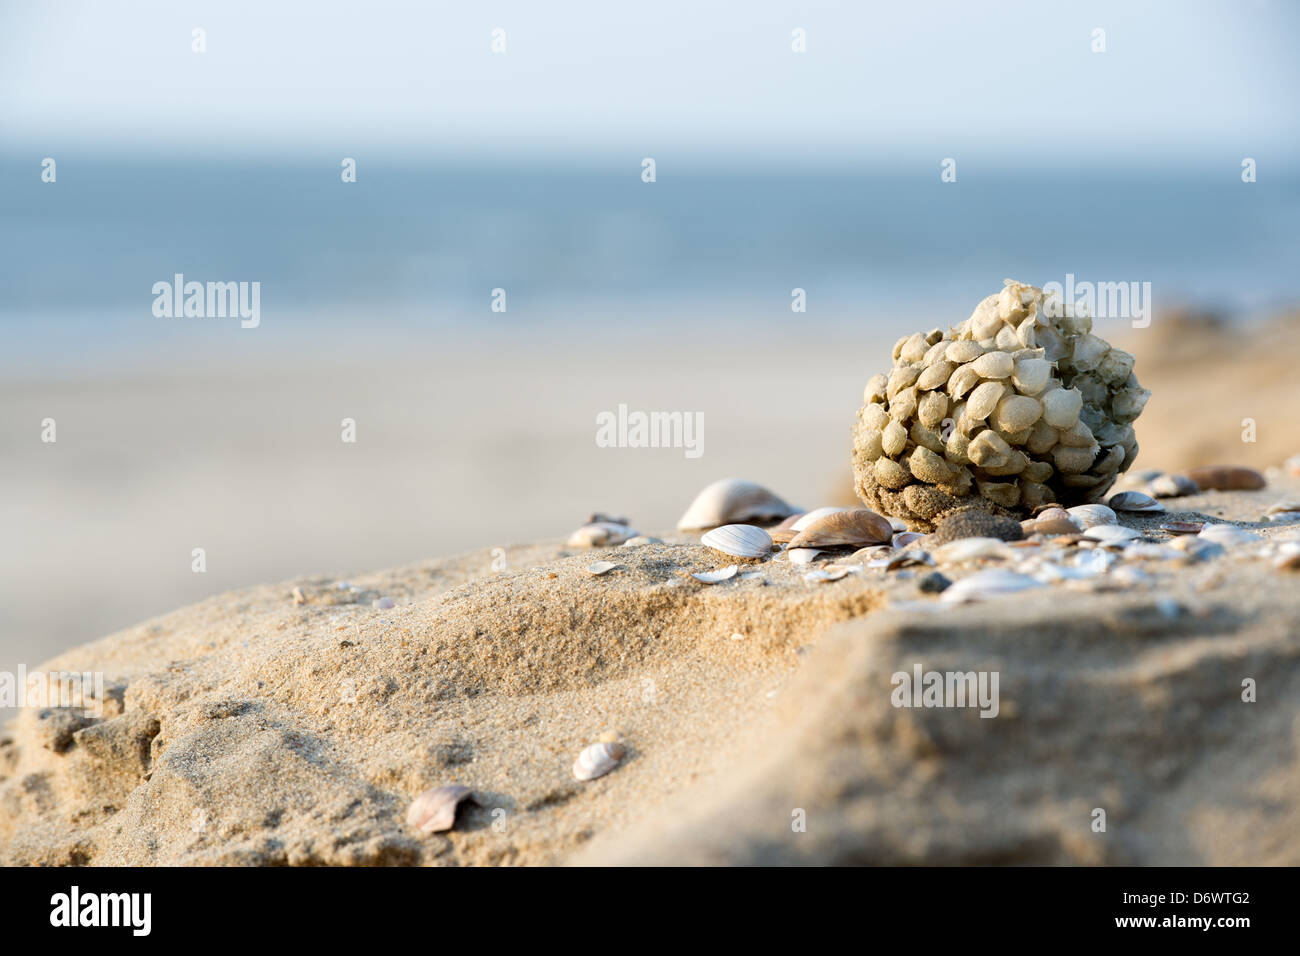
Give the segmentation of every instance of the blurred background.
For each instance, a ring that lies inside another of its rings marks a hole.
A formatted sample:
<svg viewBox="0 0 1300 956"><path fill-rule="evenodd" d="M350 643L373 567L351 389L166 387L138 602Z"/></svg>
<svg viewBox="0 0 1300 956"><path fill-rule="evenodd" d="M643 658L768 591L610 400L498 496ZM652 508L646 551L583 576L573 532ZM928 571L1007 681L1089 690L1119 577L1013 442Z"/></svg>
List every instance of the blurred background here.
<svg viewBox="0 0 1300 956"><path fill-rule="evenodd" d="M1099 321L1098 330L1139 354L1138 377L1156 393L1139 425L1140 467L1170 469L1222 459L1265 467L1296 451L1300 211L1297 6L1283 2L1051 3L517 3L9 3L0 8L0 671L36 664L58 651L226 589L308 573L337 575L568 533L594 509L626 515L647 532L668 529L700 486L727 475L757 479L806 508L845 496L850 428L867 377L889 365L891 342L904 332L958 323L1004 279L1151 282L1152 327ZM188 280L261 282L261 320L155 317L153 285L179 272ZM704 451L596 447L595 417L622 404L634 410L702 413ZM1241 441L1243 416L1258 421L1258 442ZM341 441L342 419L356 420L356 443ZM191 550L202 547L208 570L191 571ZM55 419L57 442L42 442L43 420ZM806 312L791 311L793 289L805 290ZM492 311L493 289L505 290L506 311Z"/></svg>

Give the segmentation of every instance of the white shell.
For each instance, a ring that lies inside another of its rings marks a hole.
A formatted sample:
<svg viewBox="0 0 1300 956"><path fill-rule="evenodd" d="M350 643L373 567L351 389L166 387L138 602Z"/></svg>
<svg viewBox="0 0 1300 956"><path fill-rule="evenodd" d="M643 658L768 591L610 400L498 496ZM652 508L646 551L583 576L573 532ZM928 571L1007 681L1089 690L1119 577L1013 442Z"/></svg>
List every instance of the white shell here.
<svg viewBox="0 0 1300 956"><path fill-rule="evenodd" d="M1158 498L1175 497L1197 494L1200 490L1196 482L1184 475L1178 474L1164 474L1152 478L1147 487L1148 492Z"/></svg>
<svg viewBox="0 0 1300 956"><path fill-rule="evenodd" d="M408 809L406 816L407 823L427 833L441 832L451 829L454 825L458 805L472 794L470 788L459 785L446 785L429 789L417 796Z"/></svg>
<svg viewBox="0 0 1300 956"><path fill-rule="evenodd" d="M1205 527L1196 537L1224 546L1242 545L1257 542L1263 540L1260 536L1254 533L1230 524L1212 524Z"/></svg>
<svg viewBox="0 0 1300 956"><path fill-rule="evenodd" d="M1149 495L1138 491L1122 491L1110 497L1107 502L1108 506L1116 511L1139 512L1149 512L1154 513L1166 511L1165 507Z"/></svg>
<svg viewBox="0 0 1300 956"><path fill-rule="evenodd" d="M721 479L705 487L697 496L677 523L678 530L696 530L716 527L730 523L764 519L779 520L796 513L795 509L772 492L753 482L737 479Z"/></svg>
<svg viewBox="0 0 1300 956"><path fill-rule="evenodd" d="M603 575L619 566L616 563L607 561L601 561L588 566L587 569L590 574L597 576Z"/></svg>
<svg viewBox="0 0 1300 956"><path fill-rule="evenodd" d="M934 549L933 556L939 564L956 564L979 559L1006 559L1012 557L1012 551L1004 541L989 537L970 537L954 540Z"/></svg>
<svg viewBox="0 0 1300 956"><path fill-rule="evenodd" d="M1094 504L1086 504L1069 508L1066 513L1084 530L1101 525L1113 525L1118 523L1117 515L1112 509L1104 505Z"/></svg>
<svg viewBox="0 0 1300 956"><path fill-rule="evenodd" d="M588 781L605 775L618 766L625 755L625 749L620 743L598 743L587 747L579 754L572 767L573 776L580 781Z"/></svg>
<svg viewBox="0 0 1300 956"><path fill-rule="evenodd" d="M790 531L800 532L804 530L815 522L829 515L848 511L850 509L843 507L822 507L809 512L805 514L792 524Z"/></svg>
<svg viewBox="0 0 1300 956"><path fill-rule="evenodd" d="M661 539L655 537L643 535L637 535L622 543L621 547L637 547L652 544L659 544L663 543Z"/></svg>
<svg viewBox="0 0 1300 956"><path fill-rule="evenodd" d="M582 526L572 533L567 542L568 547L593 547L618 545L637 535L639 533L628 526L611 522L594 522Z"/></svg>
<svg viewBox="0 0 1300 956"><path fill-rule="evenodd" d="M892 546L896 548L906 548L910 545L922 539L925 535L918 532L904 531L894 534L892 541Z"/></svg>
<svg viewBox="0 0 1300 956"><path fill-rule="evenodd" d="M1097 541L1105 547L1123 547L1129 542L1141 537L1141 533L1133 529L1116 525L1099 525L1088 528L1083 532L1083 536L1090 540Z"/></svg>
<svg viewBox="0 0 1300 956"><path fill-rule="evenodd" d="M709 531L702 536L701 543L706 546L732 556L751 558L762 557L770 553L773 545L771 536L764 530L751 525L737 524L729 524Z"/></svg>
<svg viewBox="0 0 1300 956"><path fill-rule="evenodd" d="M715 584L729 579L735 576L738 570L737 565L731 565L718 570L706 572L692 572L692 577L703 583L710 584Z"/></svg>
<svg viewBox="0 0 1300 956"><path fill-rule="evenodd" d="M822 549L802 548L788 550L787 553L792 564L804 565L810 564L818 555L822 553Z"/></svg>
<svg viewBox="0 0 1300 956"><path fill-rule="evenodd" d="M805 573L804 580L812 582L830 582L837 581L856 571L854 568L841 566L831 566L824 569L818 569Z"/></svg>
<svg viewBox="0 0 1300 956"><path fill-rule="evenodd" d="M960 580L944 590L939 600L949 603L959 603L984 600L1020 592L1029 589L1043 587L1042 583L1027 575L1003 569L994 569L980 572Z"/></svg>

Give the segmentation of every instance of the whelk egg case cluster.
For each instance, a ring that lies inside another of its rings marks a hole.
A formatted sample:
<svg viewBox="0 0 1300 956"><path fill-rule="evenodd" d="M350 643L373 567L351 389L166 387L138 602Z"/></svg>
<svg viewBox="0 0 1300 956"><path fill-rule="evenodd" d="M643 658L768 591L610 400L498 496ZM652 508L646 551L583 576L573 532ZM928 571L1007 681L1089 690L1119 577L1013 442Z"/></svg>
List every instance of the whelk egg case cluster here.
<svg viewBox="0 0 1300 956"><path fill-rule="evenodd" d="M893 370L870 379L854 429L853 461L857 494L873 509L905 519L912 528L931 531L937 519L954 509L973 506L1013 515L1053 501L1068 505L1098 501L1133 462L1138 449L1132 425L1150 396L1133 375L1134 357L1092 334L1092 318L1040 289L1007 279L1003 290L981 301L969 319L945 333L938 329L904 337L893 347Z"/></svg>

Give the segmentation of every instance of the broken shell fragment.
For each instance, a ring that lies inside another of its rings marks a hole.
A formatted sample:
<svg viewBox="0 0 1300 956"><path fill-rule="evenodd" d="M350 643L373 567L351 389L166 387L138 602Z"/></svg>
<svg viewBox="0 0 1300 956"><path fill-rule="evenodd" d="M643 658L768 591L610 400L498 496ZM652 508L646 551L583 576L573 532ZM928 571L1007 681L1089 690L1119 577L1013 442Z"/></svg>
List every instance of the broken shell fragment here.
<svg viewBox="0 0 1300 956"><path fill-rule="evenodd" d="M625 748L618 742L602 742L587 747L579 754L572 767L573 776L579 781L589 781L605 775L617 767L625 755Z"/></svg>
<svg viewBox="0 0 1300 956"><path fill-rule="evenodd" d="M459 805L471 795L472 791L467 787L459 785L445 785L426 790L414 799L408 809L406 816L407 823L427 833L443 832L451 829L454 825Z"/></svg>
<svg viewBox="0 0 1300 956"><path fill-rule="evenodd" d="M601 561L588 566L587 571L595 576L603 575L619 566L615 562Z"/></svg>
<svg viewBox="0 0 1300 956"><path fill-rule="evenodd" d="M868 509L861 508L834 512L805 525L790 543L790 548L820 548L842 546L860 547L865 545L889 543L894 535L893 527L887 519Z"/></svg>
<svg viewBox="0 0 1300 956"><path fill-rule="evenodd" d="M769 554L773 546L772 537L762 529L751 525L737 524L729 524L706 532L701 538L701 543L710 548L732 556L747 558L758 558Z"/></svg>
<svg viewBox="0 0 1300 956"><path fill-rule="evenodd" d="M731 565L724 568L712 571L702 572L692 572L691 576L702 583L709 584L716 584L730 579L735 576L738 571L738 566Z"/></svg>
<svg viewBox="0 0 1300 956"><path fill-rule="evenodd" d="M790 549L786 552L792 564L804 565L812 563L815 558L823 552L819 549L803 548Z"/></svg>
<svg viewBox="0 0 1300 956"><path fill-rule="evenodd" d="M1166 522L1160 525L1161 529L1170 533L1178 535L1193 535L1198 534L1205 527L1204 523L1198 522Z"/></svg>
<svg viewBox="0 0 1300 956"><path fill-rule="evenodd" d="M753 482L730 478L713 482L700 492L677 523L678 530L699 530L739 522L777 520L793 515L797 510L769 490Z"/></svg>
<svg viewBox="0 0 1300 956"><path fill-rule="evenodd" d="M1252 469L1234 466L1212 466L1193 469L1188 472L1188 477L1204 490L1256 490L1266 486L1266 481L1263 475Z"/></svg>

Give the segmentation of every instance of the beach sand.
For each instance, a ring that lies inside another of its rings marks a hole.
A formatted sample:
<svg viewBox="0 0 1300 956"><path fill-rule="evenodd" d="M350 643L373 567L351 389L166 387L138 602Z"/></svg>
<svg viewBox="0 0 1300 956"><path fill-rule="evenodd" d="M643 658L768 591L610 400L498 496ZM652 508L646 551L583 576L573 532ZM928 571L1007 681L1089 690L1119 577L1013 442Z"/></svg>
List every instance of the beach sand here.
<svg viewBox="0 0 1300 956"><path fill-rule="evenodd" d="M486 359L393 369L387 384L318 378L154 381L19 392L33 416L55 395L80 412L61 416L59 453L86 456L87 468L52 468L23 451L16 474L41 486L67 526L10 512L30 552L10 557L9 578L45 569L10 628L30 637L5 651L26 662L109 630L151 593L184 605L231 576L281 582L229 590L56 655L41 670L104 671L109 682L102 718L85 725L67 712L24 708L0 745L0 862L49 864L1072 863L1300 863L1300 643L1295 576L1244 550L1205 563L1153 563L1152 580L1107 591L1061 586L983 605L951 607L917 591L915 575L870 570L814 584L782 558L742 567L759 575L707 586L688 575L726 563L691 536L666 532L700 486L727 473L757 479L802 506L846 503L848 431L866 377L887 365L879 348L734 349L723 362L664 357L659 375L630 382L592 347L532 358L560 363L567 387L523 395L497 362L498 378L483 378ZM1261 491L1211 492L1167 503L1190 518L1243 522L1269 538L1294 537L1296 526L1261 523L1264 508L1300 489L1282 461L1296 452L1296 332L1286 323L1244 331L1190 324L1170 341L1153 329L1114 337L1138 353L1138 376L1155 395L1139 423L1139 468L1171 470L1218 460L1270 469ZM594 412L613 405L706 412L705 456L691 462L677 450L600 450L591 442ZM996 670L1002 675L1002 714L983 721L974 710L894 709L889 675L918 663L929 669ZM664 544L585 551L562 540L593 509L626 515ZM407 805L424 788L452 782L474 790L451 833L425 835L404 823ZM622 741L629 755L610 775L582 784L569 770L579 750L603 738ZM142 476L127 431L138 444L171 442L178 466ZM337 446L337 418L384 422L352 447ZM204 542L213 571L192 575L189 548ZM151 544L115 562L117 544L133 537ZM144 434L112 425L146 409ZM117 606L94 592L133 581ZM1254 418L1257 442L1241 442L1242 418ZM600 577L585 568L603 558L620 566ZM1245 678L1258 682L1258 702L1241 701ZM1107 832L1093 832L1094 809L1107 810ZM96 441L69 441L77 421ZM288 416L268 439L265 416ZM315 574L275 574L288 561ZM324 394L337 410L317 422ZM384 454L346 456L376 442ZM1153 519L1124 519L1150 532Z"/></svg>

